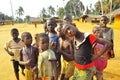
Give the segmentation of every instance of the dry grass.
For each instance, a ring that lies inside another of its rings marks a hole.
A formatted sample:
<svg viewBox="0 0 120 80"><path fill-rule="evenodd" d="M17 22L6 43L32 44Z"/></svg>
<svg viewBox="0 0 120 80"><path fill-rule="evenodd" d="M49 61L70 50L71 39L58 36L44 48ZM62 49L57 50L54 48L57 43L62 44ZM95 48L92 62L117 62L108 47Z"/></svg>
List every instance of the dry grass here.
<svg viewBox="0 0 120 80"><path fill-rule="evenodd" d="M33 36L34 38L34 34L37 33L43 32L43 25L37 25L37 28L34 27L34 25L24 24L15 24L14 26L8 25L4 26L0 26L0 51L1 49L0 57L1 61L0 59L0 80L16 80L14 74L12 64L10 60L12 58L4 51L3 47L5 42L11 39L10 30L11 28L15 27L19 29L20 33L20 36L22 32L26 31L30 32ZM114 59L110 59L108 65L109 66L105 69L104 76L105 80L119 80L120 78L120 59L119 61L120 57L120 53L119 55L120 49L120 40L119 42L120 36L119 37L120 33L120 28L118 31L118 27L117 29L114 29L114 36L115 34L114 38L116 39L114 39L115 43L114 45L116 57ZM90 23L85 23L75 22L80 30L84 32L91 32L91 31L94 26L98 26L97 25ZM20 80L25 80L25 79L20 73ZM112 27L114 26L110 25L108 26ZM20 72L21 74L21 71Z"/></svg>

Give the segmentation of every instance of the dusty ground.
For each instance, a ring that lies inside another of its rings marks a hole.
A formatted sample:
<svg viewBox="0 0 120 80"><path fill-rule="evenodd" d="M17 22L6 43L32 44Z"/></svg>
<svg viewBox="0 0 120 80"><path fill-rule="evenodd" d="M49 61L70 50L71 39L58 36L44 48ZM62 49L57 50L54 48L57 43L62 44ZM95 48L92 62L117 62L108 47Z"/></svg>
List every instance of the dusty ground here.
<svg viewBox="0 0 120 80"><path fill-rule="evenodd" d="M35 26L31 24L32 25L24 24L15 24L14 26L8 25L4 26L0 26L0 80L16 80L14 74L12 64L11 60L10 62L11 57L4 51L3 47L5 42L11 39L10 30L11 28L15 27L19 29L20 33L20 36L22 32L27 31L31 32L31 33L33 36L34 38L34 34L37 33L43 32L43 25L37 25L37 28L33 27ZM110 59L108 62L108 66L105 70L104 75L104 80L120 80L120 39L119 41L120 37L120 28L118 31L118 27L117 29L114 29L114 45L116 57L114 59ZM95 26L97 25L90 23L83 23L85 24L78 22L76 22L77 25L80 30L86 32L91 32L91 31L94 25ZM20 72L20 80L25 80L25 79L21 74L21 70ZM113 26L111 25L109 26L113 28Z"/></svg>

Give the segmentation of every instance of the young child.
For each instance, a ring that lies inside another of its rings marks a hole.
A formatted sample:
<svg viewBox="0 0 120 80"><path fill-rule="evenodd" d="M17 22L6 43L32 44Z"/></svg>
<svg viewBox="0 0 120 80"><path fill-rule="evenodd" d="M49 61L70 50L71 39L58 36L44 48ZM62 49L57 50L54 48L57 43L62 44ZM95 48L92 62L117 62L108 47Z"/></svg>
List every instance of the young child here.
<svg viewBox="0 0 120 80"><path fill-rule="evenodd" d="M24 46L24 44L20 38L18 38L19 34L19 33L18 29L14 28L12 29L11 30L12 40L9 41L5 43L5 44L4 48L9 55L12 56L12 60L15 74L17 80L19 80L19 66L20 66L22 70L22 74L24 75L24 66L19 64L18 60L19 62L20 51L19 53L20 49Z"/></svg>
<svg viewBox="0 0 120 80"><path fill-rule="evenodd" d="M62 66L61 69L61 73L60 80L69 80L69 78L73 75L74 71L74 68L73 61L71 61L63 54L72 54L73 56L73 42L69 37L65 36L65 35L62 31L62 26L58 26L57 28L57 32L59 36L60 40L60 49L57 50L62 54L61 61L62 64L60 65Z"/></svg>
<svg viewBox="0 0 120 80"><path fill-rule="evenodd" d="M95 66L97 71L96 72L96 79L99 80L103 80L103 72L104 70L107 66L108 56L108 52L107 51L97 59L94 61ZM99 43L94 43L93 48L94 54L98 54L103 48L103 45ZM102 38L103 38L103 34L101 29L98 27L94 27L93 30L93 35L94 33L97 37Z"/></svg>
<svg viewBox="0 0 120 80"><path fill-rule="evenodd" d="M102 16L100 20L100 26L99 26L103 33L103 38L104 38L112 42L112 45L108 52L109 56L109 58L114 58L115 57L114 50L114 38L113 40L114 36L114 33L112 28L108 27L107 26L108 21L109 22L108 18L106 16Z"/></svg>
<svg viewBox="0 0 120 80"><path fill-rule="evenodd" d="M36 33L34 39L35 39L35 43L32 45L37 48L38 48L39 51L41 51L41 48L40 50L38 42L39 34L40 33Z"/></svg>
<svg viewBox="0 0 120 80"><path fill-rule="evenodd" d="M39 55L38 61L38 65L39 77L41 80L58 80L57 69L57 67L56 60L57 62L55 54L49 47L49 39L48 35L44 33L40 33L39 40L39 45L42 51Z"/></svg>
<svg viewBox="0 0 120 80"><path fill-rule="evenodd" d="M38 54L39 53L37 48L32 46L31 43L32 45L32 37L30 33L28 32L23 32L21 36L23 43L24 41L25 47L22 48L20 52L20 59L19 63L23 65L25 65L25 76L26 80L36 80L37 78L37 73L38 75L37 70L37 68Z"/></svg>
<svg viewBox="0 0 120 80"><path fill-rule="evenodd" d="M57 28L57 24L54 18L50 18L49 20L48 18L47 25L48 33L50 45L50 47L55 53L55 55L57 59L57 69L59 74L60 74L61 66L60 58L61 56L59 52L58 53L57 48L60 48L59 38L56 31L55 30L56 26Z"/></svg>
<svg viewBox="0 0 120 80"><path fill-rule="evenodd" d="M92 34L84 33L78 30L77 27L74 26L70 24L66 24L62 25L64 26L63 32L67 35L73 35L74 37L74 56L70 56L72 57L68 56L68 57L74 60L74 64L75 68L73 78L73 80L92 80L92 75L95 70L94 63L93 61L102 55L111 45L112 44L108 41L104 39L97 38L96 36ZM92 52L92 47L95 42L100 43L104 45L103 49L97 54L95 56Z"/></svg>

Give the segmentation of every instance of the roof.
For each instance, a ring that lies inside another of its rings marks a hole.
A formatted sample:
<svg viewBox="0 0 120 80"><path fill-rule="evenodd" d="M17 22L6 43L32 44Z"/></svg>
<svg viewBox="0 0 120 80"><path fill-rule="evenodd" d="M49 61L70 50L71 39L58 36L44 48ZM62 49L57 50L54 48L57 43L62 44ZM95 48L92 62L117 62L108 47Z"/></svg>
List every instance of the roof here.
<svg viewBox="0 0 120 80"><path fill-rule="evenodd" d="M119 15L120 13L120 8L117 9L106 15L108 16L112 15L113 16Z"/></svg>

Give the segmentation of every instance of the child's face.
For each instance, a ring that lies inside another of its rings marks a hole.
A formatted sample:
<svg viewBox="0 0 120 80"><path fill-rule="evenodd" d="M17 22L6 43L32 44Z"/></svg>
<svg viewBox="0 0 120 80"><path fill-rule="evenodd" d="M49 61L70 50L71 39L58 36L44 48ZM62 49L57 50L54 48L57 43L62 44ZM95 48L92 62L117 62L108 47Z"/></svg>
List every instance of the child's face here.
<svg viewBox="0 0 120 80"><path fill-rule="evenodd" d="M94 35L96 35L98 37L102 38L103 35L101 34L103 34L102 31L102 30L96 28L95 30L94 28Z"/></svg>
<svg viewBox="0 0 120 80"><path fill-rule="evenodd" d="M39 42L39 47L44 51L48 49L49 45L49 40L46 38L42 39L42 37Z"/></svg>
<svg viewBox="0 0 120 80"><path fill-rule="evenodd" d="M104 17L101 17L100 21L100 25L101 27L105 27L108 22L108 19Z"/></svg>
<svg viewBox="0 0 120 80"><path fill-rule="evenodd" d="M70 37L74 36L76 33L77 29L74 25L68 24L67 26L63 26L63 29L64 33Z"/></svg>
<svg viewBox="0 0 120 80"><path fill-rule="evenodd" d="M14 31L12 32L11 33L11 34L13 38L14 39L18 38L19 33L17 32L19 31Z"/></svg>
<svg viewBox="0 0 120 80"><path fill-rule="evenodd" d="M32 43L32 37L30 35L26 35L23 40L23 41L25 44L26 45L31 45Z"/></svg>
<svg viewBox="0 0 120 80"><path fill-rule="evenodd" d="M56 23L51 21L52 20L48 20L47 23L47 27L48 31L52 32L52 30L53 32L56 26Z"/></svg>

